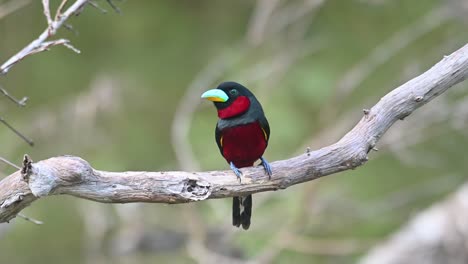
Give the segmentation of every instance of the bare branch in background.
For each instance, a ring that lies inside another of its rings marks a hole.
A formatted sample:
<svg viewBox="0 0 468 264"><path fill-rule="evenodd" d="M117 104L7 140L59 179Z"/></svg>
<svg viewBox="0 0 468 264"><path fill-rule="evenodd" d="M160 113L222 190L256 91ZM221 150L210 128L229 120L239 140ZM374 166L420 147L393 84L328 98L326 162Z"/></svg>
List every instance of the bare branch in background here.
<svg viewBox="0 0 468 264"><path fill-rule="evenodd" d="M0 157L0 161L4 162L4 163L9 165L19 170L21 169L20 167L6 159L2 157Z"/></svg>
<svg viewBox="0 0 468 264"><path fill-rule="evenodd" d="M54 20L56 21L58 20L60 16L62 16L63 9L67 3L69 1L67 0L62 0L62 1L57 9L56 14Z"/></svg>
<svg viewBox="0 0 468 264"><path fill-rule="evenodd" d="M0 67L0 75L5 75L11 67L26 57L30 55L48 50L51 46L62 45L77 53L81 52L71 45L69 40L63 39L53 40L47 41L47 39L56 34L57 31L71 15L76 14L81 11L82 7L87 3L87 0L79 0L69 7L69 9L62 14L62 10L67 2L67 0L63 0L59 6L54 20L52 20L50 9L49 0L42 0L43 10L45 16L49 27L35 40L28 45L15 55L9 59L2 65ZM4 5L0 6L0 18L3 15L18 9L28 3L30 1L10 1L15 5L11 5L8 1L9 6ZM0 121L6 126L30 145L33 146L34 142L18 131L2 118L0 116ZM4 89L0 87L1 92L8 98L20 106L24 106L28 97L23 97L23 99L18 100L12 96ZM1 13L3 9L5 13Z"/></svg>
<svg viewBox="0 0 468 264"><path fill-rule="evenodd" d="M101 12L101 13L106 14L107 12L107 10L103 8L95 2L93 1L89 1L89 4Z"/></svg>
<svg viewBox="0 0 468 264"><path fill-rule="evenodd" d="M106 0L109 5L113 8L115 12L121 14L121 12L120 8L117 7L113 2L113 0Z"/></svg>
<svg viewBox="0 0 468 264"><path fill-rule="evenodd" d="M49 30L53 29L52 28L52 25L53 21L51 17L50 11L49 0L42 0L43 10L45 16L48 24Z"/></svg>
<svg viewBox="0 0 468 264"><path fill-rule="evenodd" d="M259 44L263 41L266 30L271 16L280 1L278 0L257 0L257 3L249 22L248 29L246 35L247 40L253 47Z"/></svg>
<svg viewBox="0 0 468 264"><path fill-rule="evenodd" d="M2 123L6 126L18 136L31 146L35 145L34 144L34 142L30 139L17 130L7 122L4 118L0 117L0 122Z"/></svg>
<svg viewBox="0 0 468 264"><path fill-rule="evenodd" d="M32 223L38 225L40 225L45 224L43 222L33 218L27 216L23 214L19 213L18 215L19 217L24 219L24 220Z"/></svg>
<svg viewBox="0 0 468 264"><path fill-rule="evenodd" d="M28 56L45 51L54 46L62 45L70 49L76 53L80 53L81 52L72 45L68 39L47 40L51 37L54 36L62 25L68 28L72 28L63 23L73 15L76 15L80 13L89 0L76 0L64 13L63 10L68 2L68 0L62 0L56 11L55 18L52 19L49 0L42 0L43 10L45 16L48 23L48 27L37 39L33 41L14 56L7 60L4 64L0 66L0 75L5 75L10 69L14 65ZM28 1L10 1L16 3L15 5L7 6L5 4L0 6L0 19L2 14L6 14L6 10L15 10L30 2ZM4 119L0 117L0 121L29 144L32 146L34 144L32 141L10 125ZM18 100L12 96L4 89L0 87L0 91L11 100L20 106L24 106L28 97ZM111 1L107 1L114 9L115 7ZM8 5L11 2L7 2Z"/></svg>
<svg viewBox="0 0 468 264"><path fill-rule="evenodd" d="M261 167L251 167L242 169L244 175L242 183L229 171L195 172L109 172L95 170L85 161L77 157L67 156L52 158L35 163L27 163L20 172L13 173L0 182L0 222L10 221L19 212L40 197L57 194L67 194L99 202L112 203L146 202L163 203L183 203L218 198L224 198L280 189L360 166L368 160L367 154L373 148L384 133L397 121L405 118L415 110L444 92L454 85L468 78L468 43L466 45L442 60L426 72L395 89L385 96L373 107L369 110L355 127L336 143L318 150L285 160L272 162L273 175L270 181Z"/></svg>
<svg viewBox="0 0 468 264"><path fill-rule="evenodd" d="M52 46L59 45L64 45L74 51L79 53L77 49L73 48L70 44L68 40L63 39L57 40L47 41L48 39L56 34L58 29L63 25L65 21L69 19L73 15L75 15L81 12L82 8L87 4L88 0L78 0L70 6L64 13L60 13L61 9L66 1L63 1L58 10L57 14L56 19L51 22L48 27L38 38L33 41L20 51L0 66L0 75L5 75L14 65L28 56L36 53L41 52L46 50ZM43 10L49 22L50 16L50 11ZM48 0L43 1L44 8L48 9Z"/></svg>
<svg viewBox="0 0 468 264"><path fill-rule="evenodd" d="M276 34L301 19L307 16L310 19L311 14L319 9L325 2L325 0L303 0L302 3L297 3L298 1L286 6L279 10L273 15L276 18L270 22L272 25L270 27L271 31L266 33L272 34Z"/></svg>
<svg viewBox="0 0 468 264"><path fill-rule="evenodd" d="M28 99L28 97L23 97L23 98L19 100L11 95L4 89L0 86L0 92L9 99L13 102L19 106L23 107L26 106L26 103Z"/></svg>
<svg viewBox="0 0 468 264"><path fill-rule="evenodd" d="M70 49L79 55L80 51L71 45L69 40L65 39L57 39L59 40L48 41L44 42L38 46L35 50L28 54L28 55L32 55L36 53L38 53L49 50L51 47L59 45L62 45Z"/></svg>

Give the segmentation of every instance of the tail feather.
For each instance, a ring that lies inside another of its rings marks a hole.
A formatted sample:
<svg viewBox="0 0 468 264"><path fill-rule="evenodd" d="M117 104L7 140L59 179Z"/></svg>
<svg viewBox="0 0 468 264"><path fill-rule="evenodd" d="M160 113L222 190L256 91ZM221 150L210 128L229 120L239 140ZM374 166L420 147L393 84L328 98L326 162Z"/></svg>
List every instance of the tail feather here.
<svg viewBox="0 0 468 264"><path fill-rule="evenodd" d="M250 227L252 211L252 195L247 195L249 196L241 197L234 197L233 200L233 206L232 210L233 216L233 225L237 227L241 226L242 224L243 229L247 230Z"/></svg>
<svg viewBox="0 0 468 264"><path fill-rule="evenodd" d="M233 197L232 212L232 222L233 226L239 227L241 223L240 206L240 197Z"/></svg>
<svg viewBox="0 0 468 264"><path fill-rule="evenodd" d="M247 230L250 227L252 210L252 195L247 195L249 196L243 197L242 202L243 207L241 207L241 222L243 229ZM243 208L243 212L242 210Z"/></svg>

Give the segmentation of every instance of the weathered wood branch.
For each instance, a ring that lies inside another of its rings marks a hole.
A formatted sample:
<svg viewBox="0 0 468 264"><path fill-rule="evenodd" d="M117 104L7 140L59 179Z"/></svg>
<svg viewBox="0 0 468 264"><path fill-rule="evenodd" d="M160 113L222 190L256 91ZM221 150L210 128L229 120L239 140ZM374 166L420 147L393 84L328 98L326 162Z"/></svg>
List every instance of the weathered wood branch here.
<svg viewBox="0 0 468 264"><path fill-rule="evenodd" d="M357 125L335 144L285 160L272 162L273 175L270 181L261 167L242 168L244 179L240 184L231 171L188 172L182 171L152 172L108 172L93 169L84 159L68 156L55 157L35 163L25 163L22 171L15 172L0 182L0 222L6 222L13 218L24 208L41 197L51 195L66 194L99 202L112 203L146 202L157 203L178 203L191 202L209 199L229 197L273 190L284 189L290 186L342 171L355 168L365 163L368 159L367 155L374 147L383 134L397 121L404 118L426 103L468 77L468 44L443 59L426 72L395 89L386 95L372 108L364 111L364 115Z"/></svg>

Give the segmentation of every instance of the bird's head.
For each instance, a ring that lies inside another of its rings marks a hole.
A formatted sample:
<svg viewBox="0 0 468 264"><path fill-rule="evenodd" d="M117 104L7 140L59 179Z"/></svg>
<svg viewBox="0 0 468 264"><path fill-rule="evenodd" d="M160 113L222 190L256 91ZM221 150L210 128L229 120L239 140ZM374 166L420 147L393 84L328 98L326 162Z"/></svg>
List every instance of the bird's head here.
<svg viewBox="0 0 468 264"><path fill-rule="evenodd" d="M240 84L235 82L222 82L216 89L212 89L207 91L203 93L201 97L213 102L218 111L218 115L221 119L225 119L233 117L238 116L248 111L252 101L256 101L255 97L247 88Z"/></svg>

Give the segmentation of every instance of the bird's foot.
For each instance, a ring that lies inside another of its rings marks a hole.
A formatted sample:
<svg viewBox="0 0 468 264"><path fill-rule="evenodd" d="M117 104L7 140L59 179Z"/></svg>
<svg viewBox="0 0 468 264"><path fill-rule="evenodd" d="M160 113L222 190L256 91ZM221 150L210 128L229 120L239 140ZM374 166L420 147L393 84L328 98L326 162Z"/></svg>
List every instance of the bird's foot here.
<svg viewBox="0 0 468 264"><path fill-rule="evenodd" d="M270 181L271 180L272 172L271 166L270 165L266 159L262 157L260 158L261 160L261 164L264 168L269 177Z"/></svg>
<svg viewBox="0 0 468 264"><path fill-rule="evenodd" d="M230 167L231 169L235 174L239 180L240 184L242 181L242 172L232 163L234 162L230 162Z"/></svg>

